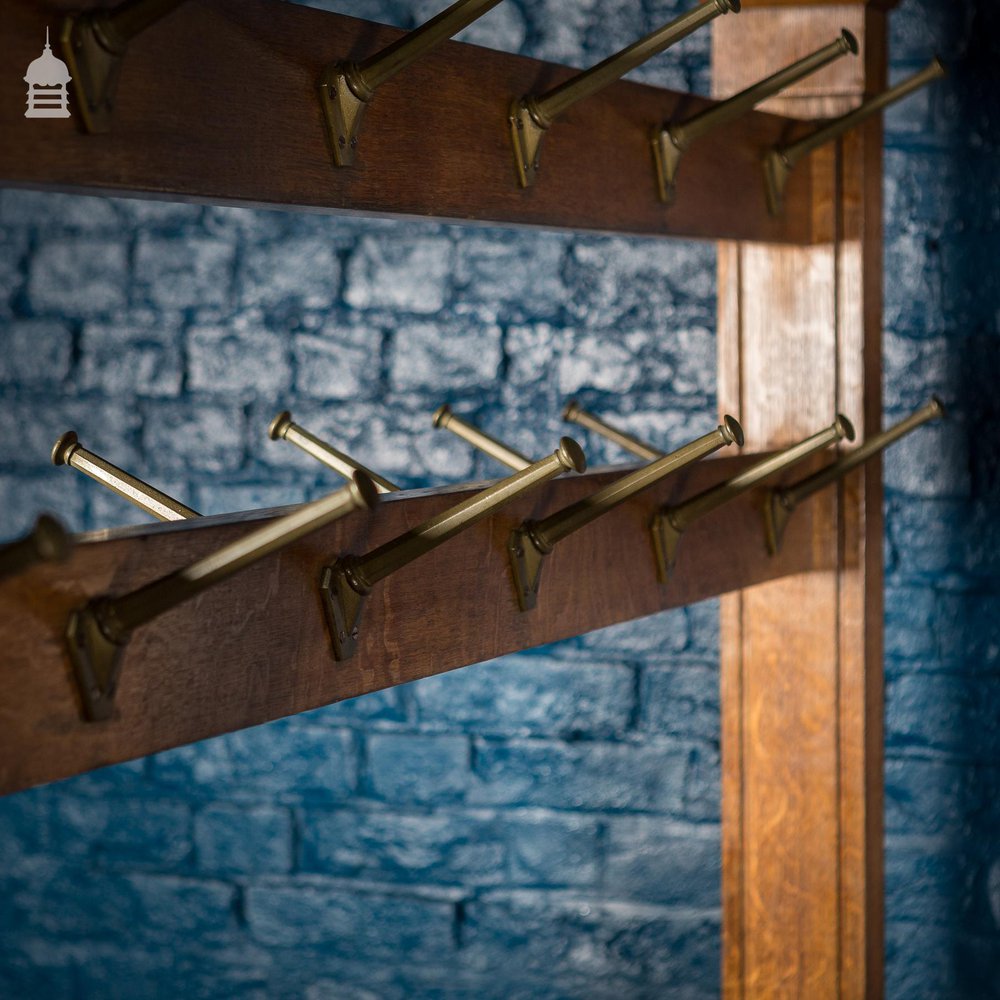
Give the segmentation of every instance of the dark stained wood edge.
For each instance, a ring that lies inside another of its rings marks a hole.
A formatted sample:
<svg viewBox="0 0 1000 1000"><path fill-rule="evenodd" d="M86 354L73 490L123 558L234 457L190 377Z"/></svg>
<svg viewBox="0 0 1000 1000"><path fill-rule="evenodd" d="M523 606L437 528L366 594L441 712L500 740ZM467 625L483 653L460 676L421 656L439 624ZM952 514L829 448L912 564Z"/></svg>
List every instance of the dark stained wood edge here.
<svg viewBox="0 0 1000 1000"><path fill-rule="evenodd" d="M757 112L694 143L680 167L677 202L668 208L657 201L650 130L673 116L686 117L708 104L703 98L622 81L572 108L544 138L538 182L529 191L518 188L506 118L512 99L556 85L576 70L465 44L446 43L381 87L366 113L355 168L334 168L328 149L317 90L322 69L333 60L370 53L400 36L397 29L274 0L190 0L133 41L123 67L111 134L84 136L76 119L25 119L23 71L6 73L0 81L0 184L54 190L503 224L654 235L801 243L812 242L811 169L805 165L792 174L784 215L771 219L764 205L761 152L801 127L789 119ZM55 38L64 12L80 8L76 0L55 0L42 6L28 0L6 0L4 7L4 65L22 68L39 55L47 25Z"/></svg>
<svg viewBox="0 0 1000 1000"><path fill-rule="evenodd" d="M748 494L693 525L681 542L675 576L666 586L657 583L649 525L656 508L727 478L755 459L753 455L710 459L659 484L560 543L545 564L538 608L519 613L507 563L506 544L510 531L526 517L539 517L591 493L628 468L560 478L478 524L376 586L362 616L358 655L343 664L333 660L317 587L321 568L340 553L363 553L474 492L467 488L388 495L373 515L358 511L250 568L137 631L127 649L113 719L98 723L83 723L63 637L69 612L99 594L119 595L186 564L250 530L272 514L156 525L81 541L67 564L39 566L0 585L0 786L5 793L216 735L695 601L777 577L833 565L837 539L816 545L814 521L832 501L832 492L814 498L792 517L782 555L772 559L765 551L758 492Z"/></svg>

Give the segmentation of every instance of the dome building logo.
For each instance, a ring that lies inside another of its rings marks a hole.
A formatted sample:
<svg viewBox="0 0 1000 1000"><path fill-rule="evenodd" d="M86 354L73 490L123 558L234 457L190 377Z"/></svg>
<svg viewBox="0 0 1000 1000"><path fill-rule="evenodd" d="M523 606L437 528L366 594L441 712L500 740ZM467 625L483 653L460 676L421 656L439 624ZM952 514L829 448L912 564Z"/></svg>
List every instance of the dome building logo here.
<svg viewBox="0 0 1000 1000"><path fill-rule="evenodd" d="M29 65L24 79L27 84L27 108L25 112L25 118L66 118L71 116L68 106L68 84L71 79L67 65L52 53L49 41L48 27L46 29L46 43L42 54Z"/></svg>

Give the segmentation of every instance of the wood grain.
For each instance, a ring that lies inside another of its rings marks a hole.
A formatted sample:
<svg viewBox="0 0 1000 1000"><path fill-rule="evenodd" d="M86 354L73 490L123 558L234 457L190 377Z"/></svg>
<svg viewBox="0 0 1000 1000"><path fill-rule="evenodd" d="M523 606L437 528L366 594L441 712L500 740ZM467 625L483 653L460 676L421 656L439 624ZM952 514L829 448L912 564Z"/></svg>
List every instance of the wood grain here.
<svg viewBox="0 0 1000 1000"><path fill-rule="evenodd" d="M680 168L677 202L668 209L657 200L649 131L673 115L685 117L708 105L706 99L622 81L572 108L543 141L539 179L530 190L518 188L506 118L512 99L561 83L575 70L460 43L447 42L382 86L366 114L355 168L334 168L328 149L317 89L322 69L333 60L370 54L401 35L397 29L273 0L190 0L133 41L124 64L111 134L81 135L76 120L25 120L23 72L3 74L0 80L0 184L74 191L376 214L636 233L799 243L811 242L811 169L798 170L788 190L788 211L778 220L767 215L761 179L760 154L795 126L787 119L757 112L693 144ZM55 31L64 11L78 9L76 0L55 0L42 6L28 0L4 0L3 64L23 68L40 53L47 25Z"/></svg>
<svg viewBox="0 0 1000 1000"><path fill-rule="evenodd" d="M786 577L722 599L724 995L730 1000L760 997L879 997L882 989L881 832L881 500L877 463L828 493L814 515L812 545L838 544L837 566L833 570ZM841 409L855 422L859 434L880 426L881 199L880 130L877 121L813 156L813 228L828 240L811 248L722 243L719 255L719 407L740 407L753 448L780 446ZM845 3L747 10L739 34L721 24L714 37L714 93L721 97L760 76L765 57L796 58L848 28L862 41L864 57L839 61L770 104L770 109L801 117L840 114L884 85L884 14L868 6Z"/></svg>

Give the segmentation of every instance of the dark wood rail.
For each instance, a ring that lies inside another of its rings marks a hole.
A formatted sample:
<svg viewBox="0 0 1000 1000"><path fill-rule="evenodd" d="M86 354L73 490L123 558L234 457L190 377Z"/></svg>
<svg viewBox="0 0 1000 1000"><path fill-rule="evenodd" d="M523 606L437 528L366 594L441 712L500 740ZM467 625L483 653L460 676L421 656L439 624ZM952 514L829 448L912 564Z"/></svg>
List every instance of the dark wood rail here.
<svg viewBox="0 0 1000 1000"><path fill-rule="evenodd" d="M836 536L830 529L832 490L803 506L790 521L782 553L774 559L766 554L758 494L748 494L693 525L682 541L672 582L657 584L649 524L654 509L728 477L755 459L739 456L710 459L656 486L561 542L546 562L537 609L519 613L505 549L510 530L527 517L540 517L597 490L628 467L558 478L376 585L363 613L357 655L344 663L334 662L318 590L320 568L338 554L367 551L469 495L470 485L387 495L375 513L356 512L239 574L138 630L126 650L114 716L108 722L84 723L63 636L70 611L96 595L120 595L191 562L278 515L272 510L82 535L68 563L42 565L0 584L0 788L4 793L288 715L769 580L836 564Z"/></svg>
<svg viewBox="0 0 1000 1000"><path fill-rule="evenodd" d="M64 12L81 9L78 0L4 0L4 54L7 71L0 82L0 184L70 191L286 207L645 234L806 244L830 238L816 227L811 163L804 163L792 174L784 215L771 219L765 206L760 152L803 126L790 119L757 112L694 143L681 165L676 203L667 208L657 198L649 130L675 114L685 117L707 105L703 98L622 81L576 106L554 125L544 142L538 180L531 190L518 187L507 123L511 99L561 83L574 69L449 41L381 87L366 115L354 168L333 167L317 92L322 69L333 60L370 54L401 35L397 29L272 0L190 0L134 39L125 58L110 134L83 135L79 119L25 119L23 71L40 53L48 26L55 40Z"/></svg>

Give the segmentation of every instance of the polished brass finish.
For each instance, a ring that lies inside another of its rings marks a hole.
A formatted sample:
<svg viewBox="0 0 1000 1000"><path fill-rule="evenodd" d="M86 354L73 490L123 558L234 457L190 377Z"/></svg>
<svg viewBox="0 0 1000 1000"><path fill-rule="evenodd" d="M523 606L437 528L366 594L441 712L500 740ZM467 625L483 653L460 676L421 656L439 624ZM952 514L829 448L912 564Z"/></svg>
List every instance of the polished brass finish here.
<svg viewBox="0 0 1000 1000"><path fill-rule="evenodd" d="M614 427L595 415L585 410L574 400L570 400L564 408L562 416L565 421L575 423L599 434L633 454L648 461L662 457L664 453L627 433Z"/></svg>
<svg viewBox="0 0 1000 1000"><path fill-rule="evenodd" d="M764 506L765 536L769 553L774 556L779 552L787 521L800 503L822 489L839 479L893 443L929 421L946 416L944 405L935 395L929 402L908 417L879 434L868 439L857 448L845 454L838 460L795 484L769 491Z"/></svg>
<svg viewBox="0 0 1000 1000"><path fill-rule="evenodd" d="M838 414L832 425L793 446L755 463L733 478L698 494L678 505L663 508L654 517L652 526L659 581L667 581L674 565L677 546L684 531L695 521L759 484L768 477L803 460L812 454L842 439L853 441L855 434L853 426L845 416Z"/></svg>
<svg viewBox="0 0 1000 1000"><path fill-rule="evenodd" d="M69 465L92 478L152 516L163 521L175 521L198 517L197 512L139 479L127 473L79 445L76 433L70 430L56 441L51 454L52 463L56 465Z"/></svg>
<svg viewBox="0 0 1000 1000"><path fill-rule="evenodd" d="M658 190L661 201L673 202L677 169L681 159L693 141L715 128L739 118L761 102L848 53L857 55L859 48L855 36L846 29L842 29L841 35L834 41L722 102L718 103L683 122L670 124L654 130L652 140Z"/></svg>
<svg viewBox="0 0 1000 1000"><path fill-rule="evenodd" d="M586 71L580 72L562 84L541 95L528 95L512 103L509 120L519 184L526 188L534 182L539 165L540 146L545 134L557 118L579 101L603 89L643 63L718 16L732 11L740 12L740 0L708 0Z"/></svg>
<svg viewBox="0 0 1000 1000"><path fill-rule="evenodd" d="M504 444L497 439L487 434L453 413L449 404L443 404L433 415L434 427L447 429L502 464L518 471L526 468L531 465L531 459Z"/></svg>
<svg viewBox="0 0 1000 1000"><path fill-rule="evenodd" d="M111 714L124 650L134 630L250 565L356 509L373 506L378 496L374 484L359 472L351 484L269 523L192 564L165 576L121 597L98 597L72 613L68 624L67 635L70 657L77 677L86 718L90 720L107 719Z"/></svg>
<svg viewBox="0 0 1000 1000"><path fill-rule="evenodd" d="M128 44L135 36L179 6L182 0L127 0L114 8L67 16L63 23L60 40L63 54L72 79L76 110L86 132L94 134L110 131L117 85Z"/></svg>
<svg viewBox="0 0 1000 1000"><path fill-rule="evenodd" d="M72 545L70 537L60 522L51 516L44 514L38 517L33 529L21 538L0 546L0 580L18 574L38 562L63 562L67 557Z"/></svg>
<svg viewBox="0 0 1000 1000"><path fill-rule="evenodd" d="M375 483L379 493L398 492L400 487L357 462L349 456L339 451L292 421L290 412L286 410L276 415L269 426L268 435L272 440L285 439L333 470L346 479L351 479L354 473L360 471Z"/></svg>
<svg viewBox="0 0 1000 1000"><path fill-rule="evenodd" d="M336 61L325 68L320 82L320 94L333 156L336 166L349 166L353 163L364 113L379 86L434 47L456 34L498 4L501 0L458 0L444 11L361 63Z"/></svg>
<svg viewBox="0 0 1000 1000"><path fill-rule="evenodd" d="M765 182L768 207L773 216L781 213L784 191L791 171L799 161L819 147L845 133L876 113L936 79L946 75L946 69L936 56L926 68L879 95L863 103L856 109L830 122L796 142L771 149L765 156L764 163Z"/></svg>
<svg viewBox="0 0 1000 1000"><path fill-rule="evenodd" d="M668 455L659 458L608 485L596 493L582 499L539 521L527 521L512 532L508 544L508 552L520 609L525 612L536 606L543 561L559 542L673 472L731 443L743 446L743 429L733 417L726 415L718 428Z"/></svg>
<svg viewBox="0 0 1000 1000"><path fill-rule="evenodd" d="M587 466L584 455L576 441L563 437L555 453L506 478L405 533L385 543L363 556L344 556L324 569L321 579L321 589L328 618L335 658L339 661L351 658L356 648L360 619L365 599L375 584L469 527L494 513L517 497L567 470L583 472Z"/></svg>

